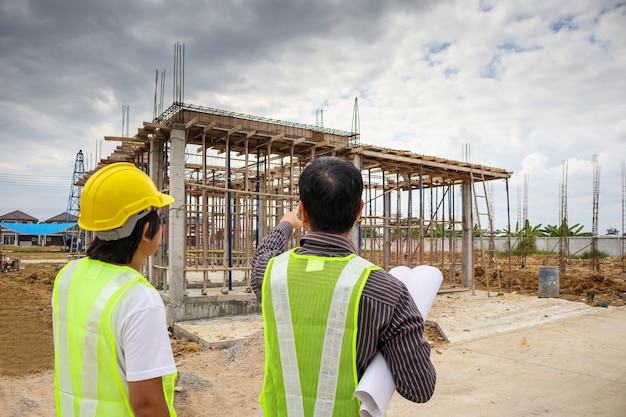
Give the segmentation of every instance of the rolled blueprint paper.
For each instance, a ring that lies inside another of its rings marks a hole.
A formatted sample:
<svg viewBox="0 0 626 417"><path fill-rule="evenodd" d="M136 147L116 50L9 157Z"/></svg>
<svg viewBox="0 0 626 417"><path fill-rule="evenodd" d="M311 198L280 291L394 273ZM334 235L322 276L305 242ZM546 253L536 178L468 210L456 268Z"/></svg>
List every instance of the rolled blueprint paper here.
<svg viewBox="0 0 626 417"><path fill-rule="evenodd" d="M355 391L354 395L361 401L360 417L384 417L386 410L395 390L395 384L385 358L378 352L368 366ZM405 266L399 266L388 271L405 284L425 321L443 279L441 271L434 267L421 265L412 269Z"/></svg>

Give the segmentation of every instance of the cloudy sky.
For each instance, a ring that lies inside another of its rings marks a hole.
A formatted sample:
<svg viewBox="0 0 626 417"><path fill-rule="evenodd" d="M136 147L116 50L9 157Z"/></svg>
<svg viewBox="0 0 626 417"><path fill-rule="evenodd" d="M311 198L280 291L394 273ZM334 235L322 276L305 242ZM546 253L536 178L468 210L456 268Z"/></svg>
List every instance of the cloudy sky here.
<svg viewBox="0 0 626 417"><path fill-rule="evenodd" d="M514 173L509 183L512 224L518 219L525 181L528 189L528 218L533 225L559 223L559 195L566 161L569 224L581 223L591 233L593 216L594 154L600 170L599 233L622 228L622 165L626 159L626 3L606 0L450 1L389 0L383 1L190 0L171 2L163 0L0 0L0 215L19 209L43 221L67 210L76 153L82 149L88 169L99 154L108 155L118 143L102 141L104 136L122 134L122 106L130 107L129 129L132 134L145 121L152 121L156 72L166 71L164 107L171 105L175 43L185 46L185 103L315 125L317 110L323 110L324 127L350 131L355 96L359 104L361 142L463 161L465 148L470 147L470 162L507 169ZM506 226L506 193L503 182L492 185L497 228Z"/></svg>

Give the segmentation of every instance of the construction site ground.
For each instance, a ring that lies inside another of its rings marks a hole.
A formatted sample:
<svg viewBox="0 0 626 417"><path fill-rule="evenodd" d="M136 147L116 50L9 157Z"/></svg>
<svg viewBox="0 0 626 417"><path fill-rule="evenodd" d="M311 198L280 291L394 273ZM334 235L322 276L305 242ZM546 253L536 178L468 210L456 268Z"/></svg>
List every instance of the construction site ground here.
<svg viewBox="0 0 626 417"><path fill-rule="evenodd" d="M492 278L488 292L478 267L476 290L441 292L436 298L429 314L426 336L432 343L431 357L438 371L438 383L432 399L427 404L413 404L394 394L387 413L389 417L406 417L420 415L463 416L626 416L626 310L622 296L626 289L619 258L602 258L599 272L591 272L589 261L575 260L560 277L559 298L538 298L538 266L555 264L557 256L528 256L525 269L512 264L512 293L507 292L507 265L500 284ZM53 356L50 299L53 281L59 265L67 261L67 255L59 251L38 252L34 251L6 253L21 258L21 270L0 274L0 416L55 416L53 392ZM262 386L264 359L262 324L260 314L198 321L178 324L202 343L172 337L172 345L181 375L174 403L180 416L263 416L257 398ZM588 299L587 292L594 292L593 302Z"/></svg>

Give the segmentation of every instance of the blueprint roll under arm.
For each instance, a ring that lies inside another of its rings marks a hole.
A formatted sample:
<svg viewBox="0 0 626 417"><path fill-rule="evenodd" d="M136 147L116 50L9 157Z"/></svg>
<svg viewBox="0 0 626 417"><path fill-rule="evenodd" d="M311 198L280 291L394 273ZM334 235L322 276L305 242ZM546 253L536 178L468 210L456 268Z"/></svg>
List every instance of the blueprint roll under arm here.
<svg viewBox="0 0 626 417"><path fill-rule="evenodd" d="M385 360L378 352L367 368L356 389L354 394L361 402L360 417L384 417L386 410L395 390L395 385L390 371ZM421 265L412 269L405 266L394 267L389 272L405 284L425 321L443 279L441 271L434 267Z"/></svg>

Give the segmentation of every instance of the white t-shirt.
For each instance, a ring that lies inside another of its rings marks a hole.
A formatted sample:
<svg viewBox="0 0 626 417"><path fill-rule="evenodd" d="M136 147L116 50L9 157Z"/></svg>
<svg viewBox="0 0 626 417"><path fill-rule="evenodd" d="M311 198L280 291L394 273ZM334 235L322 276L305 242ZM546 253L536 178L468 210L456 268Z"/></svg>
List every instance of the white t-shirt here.
<svg viewBox="0 0 626 417"><path fill-rule="evenodd" d="M136 283L122 296L112 314L112 325L115 336L119 343L117 347L118 365L123 381L141 381L177 372L173 356L166 323L166 314L164 304L159 294L155 289L143 284Z"/></svg>

